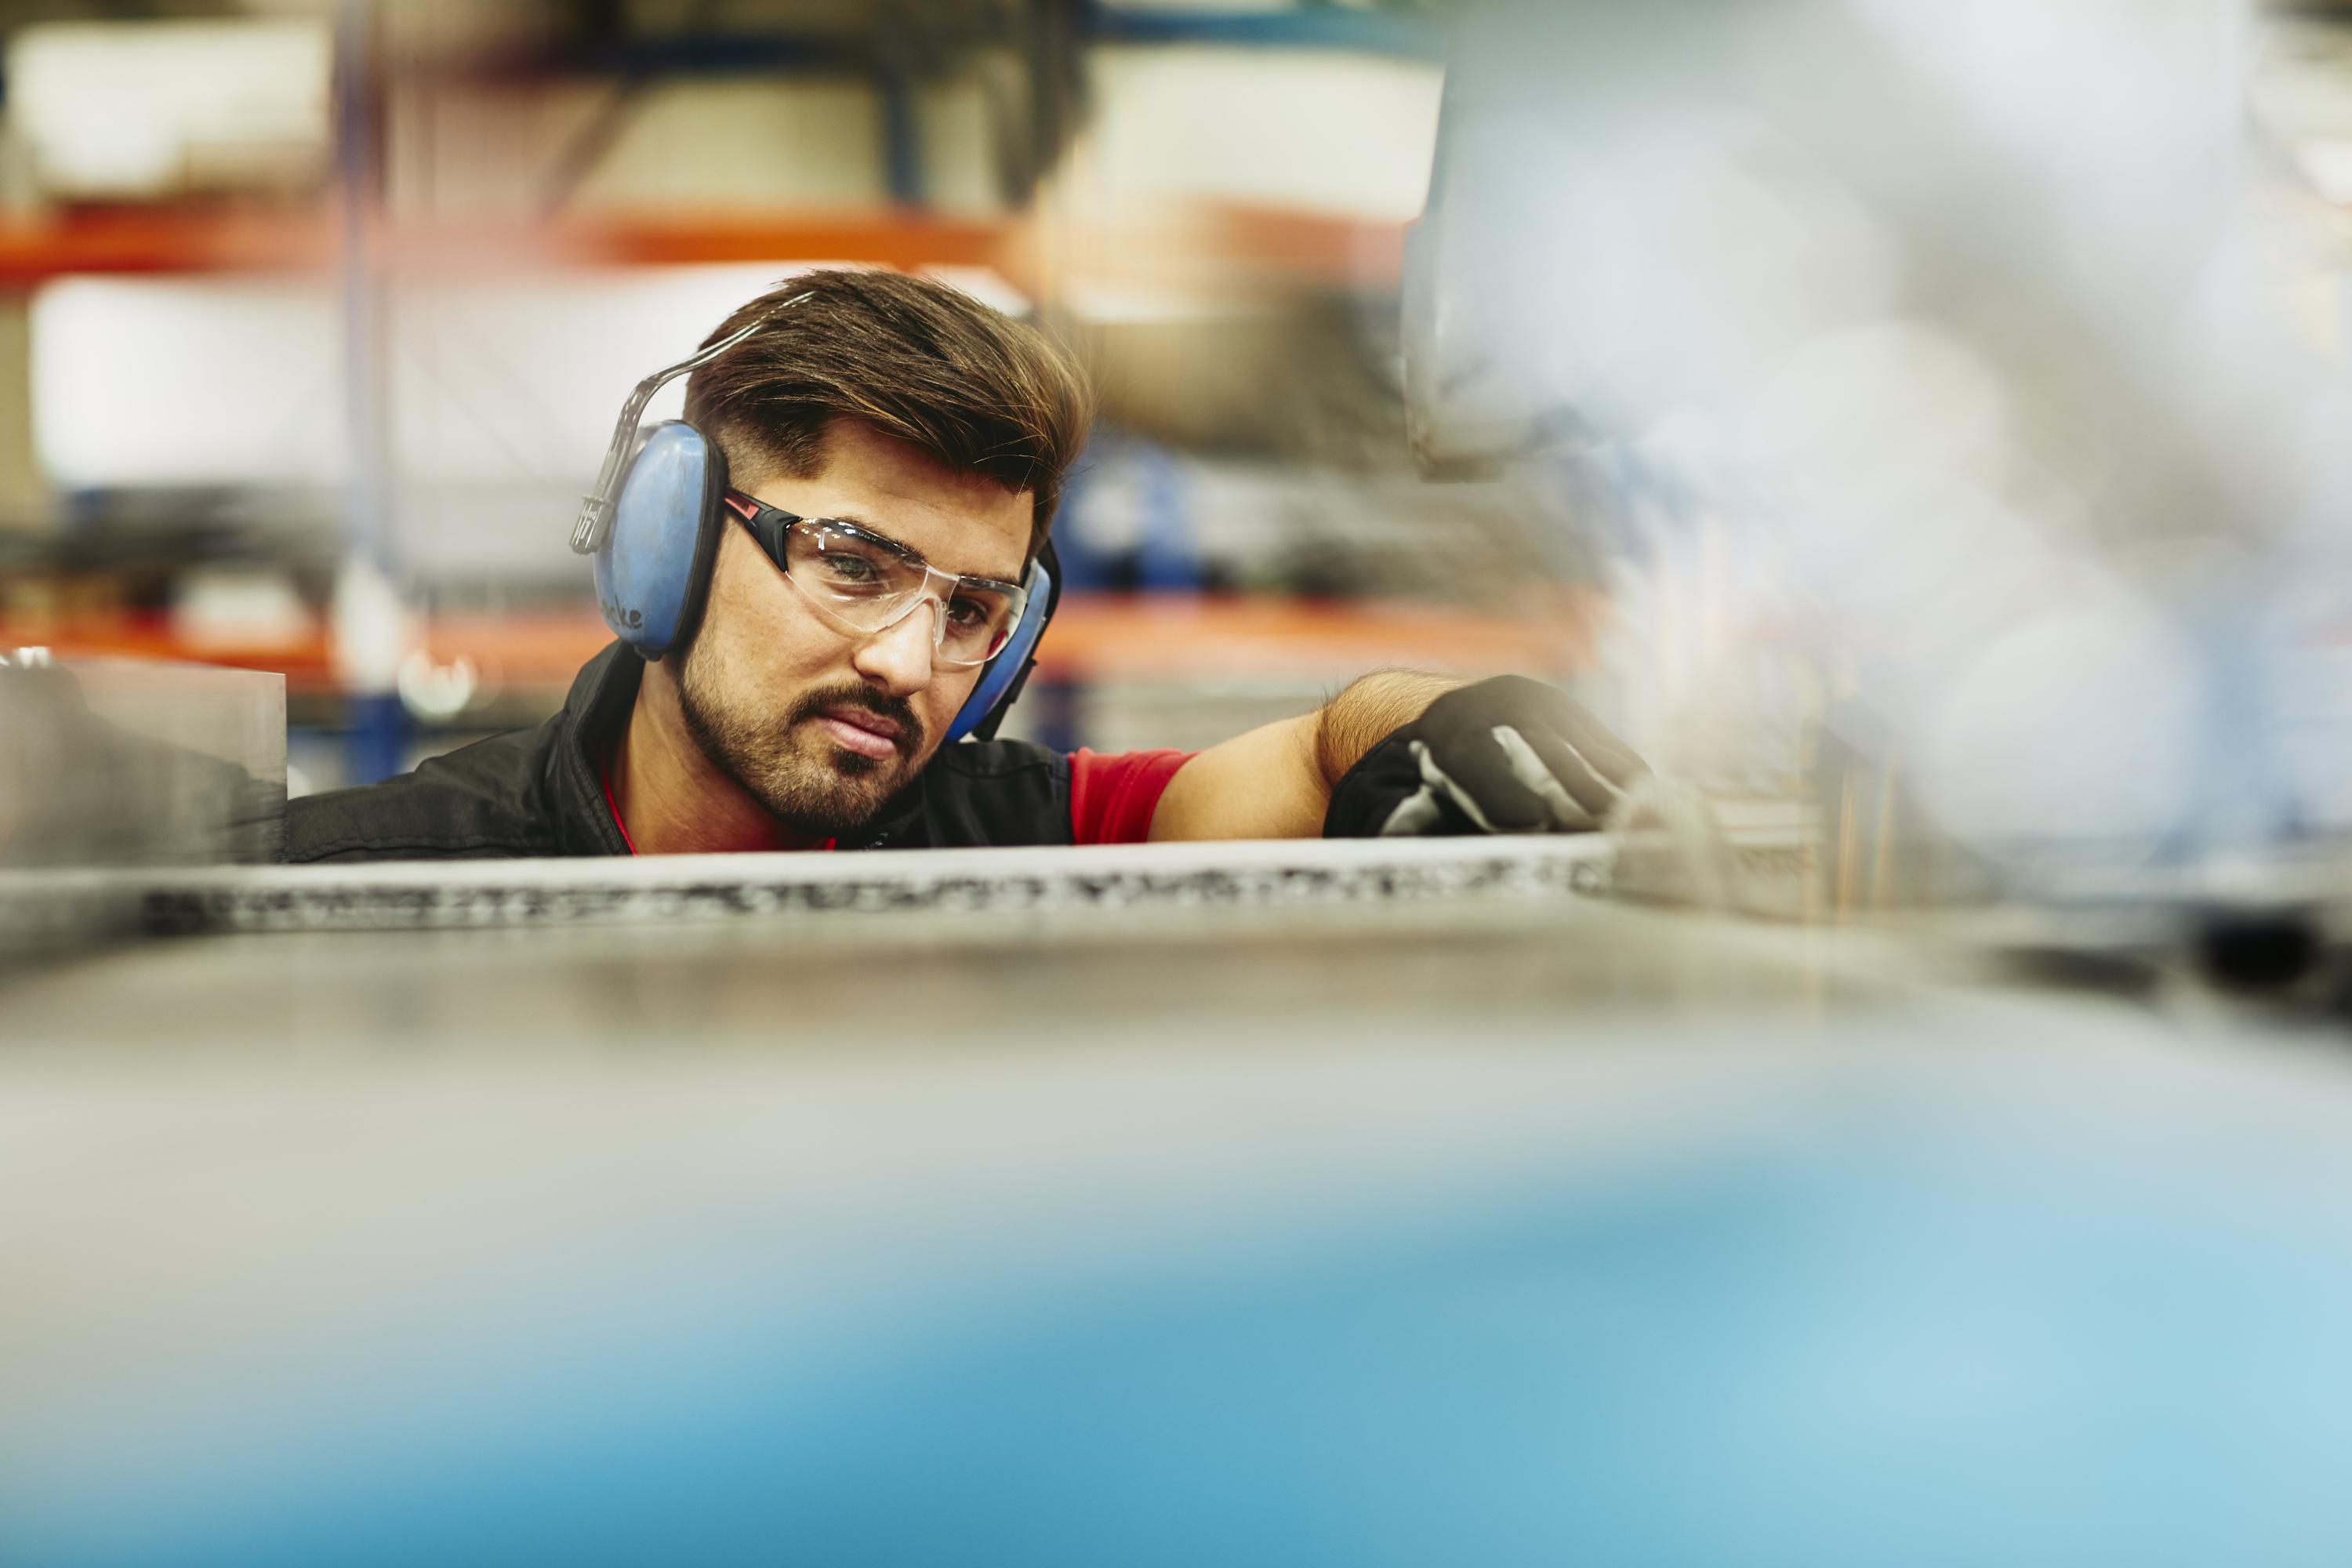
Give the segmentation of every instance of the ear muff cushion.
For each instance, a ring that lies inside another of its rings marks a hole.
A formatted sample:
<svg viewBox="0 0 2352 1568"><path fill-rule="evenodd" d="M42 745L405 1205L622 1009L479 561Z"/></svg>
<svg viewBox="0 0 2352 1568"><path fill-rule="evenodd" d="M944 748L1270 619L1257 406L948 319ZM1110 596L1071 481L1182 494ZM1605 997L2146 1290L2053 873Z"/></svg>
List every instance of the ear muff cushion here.
<svg viewBox="0 0 2352 1568"><path fill-rule="evenodd" d="M1006 713L1018 699L1035 663L1034 651L1058 605L1061 572L1050 540L1046 541L1033 566L1029 581L1034 598L1014 637L985 671L973 694L950 726L947 738L951 742L968 736L984 742L993 739Z"/></svg>
<svg viewBox="0 0 2352 1568"><path fill-rule="evenodd" d="M595 557L594 574L600 608L613 632L650 659L690 639L702 610L722 519L719 507L726 483L724 456L692 426L675 421L656 426L629 464L616 489L610 528Z"/></svg>
<svg viewBox="0 0 2352 1568"><path fill-rule="evenodd" d="M692 641L705 609L719 542L728 521L723 500L730 482L725 456L718 445L697 434L707 448L702 468L703 489L698 510L699 521L687 592L670 646L682 648Z"/></svg>

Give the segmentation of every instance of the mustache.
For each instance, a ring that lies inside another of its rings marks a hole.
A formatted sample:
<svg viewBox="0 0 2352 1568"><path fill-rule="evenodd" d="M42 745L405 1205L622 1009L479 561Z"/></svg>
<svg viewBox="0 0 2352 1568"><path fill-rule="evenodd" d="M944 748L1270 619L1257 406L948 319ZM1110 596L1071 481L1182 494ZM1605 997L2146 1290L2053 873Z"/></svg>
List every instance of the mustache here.
<svg viewBox="0 0 2352 1568"><path fill-rule="evenodd" d="M922 722L905 700L876 692L861 685L844 685L813 691L798 701L786 718L786 728L836 709L856 707L898 725L896 743L902 755L912 755L920 750L925 737Z"/></svg>

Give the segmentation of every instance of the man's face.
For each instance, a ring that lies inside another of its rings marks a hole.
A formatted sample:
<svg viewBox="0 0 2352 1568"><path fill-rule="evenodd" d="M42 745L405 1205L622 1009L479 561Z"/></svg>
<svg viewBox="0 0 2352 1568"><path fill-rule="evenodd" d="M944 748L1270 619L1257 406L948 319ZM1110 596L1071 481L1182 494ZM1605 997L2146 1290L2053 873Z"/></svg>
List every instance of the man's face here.
<svg viewBox="0 0 2352 1568"><path fill-rule="evenodd" d="M730 520L721 530L705 614L678 679L687 726L706 755L790 830L814 837L839 837L861 826L929 761L982 670L933 665L935 610L927 603L883 633L846 634L821 616L743 529ZM822 470L808 479L739 473L734 485L761 502L801 516L852 521L911 549L942 571L1015 582L1023 578L1033 498L940 467L918 450L845 420L828 431Z"/></svg>

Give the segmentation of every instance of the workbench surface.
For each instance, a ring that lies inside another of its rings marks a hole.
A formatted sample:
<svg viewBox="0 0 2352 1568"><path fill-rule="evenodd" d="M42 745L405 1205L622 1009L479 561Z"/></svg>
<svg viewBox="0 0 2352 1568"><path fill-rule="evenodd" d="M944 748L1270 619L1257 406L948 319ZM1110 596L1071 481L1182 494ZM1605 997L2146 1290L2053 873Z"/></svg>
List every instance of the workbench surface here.
<svg viewBox="0 0 2352 1568"><path fill-rule="evenodd" d="M1501 894L887 911L160 938L21 964L0 982L0 1542L8 1563L395 1562L2314 1562L2352 1557L2352 1508L2336 1474L2352 1413L2352 1059L2330 1033L2197 1005L1968 979L1889 939L1723 920L1526 887Z"/></svg>

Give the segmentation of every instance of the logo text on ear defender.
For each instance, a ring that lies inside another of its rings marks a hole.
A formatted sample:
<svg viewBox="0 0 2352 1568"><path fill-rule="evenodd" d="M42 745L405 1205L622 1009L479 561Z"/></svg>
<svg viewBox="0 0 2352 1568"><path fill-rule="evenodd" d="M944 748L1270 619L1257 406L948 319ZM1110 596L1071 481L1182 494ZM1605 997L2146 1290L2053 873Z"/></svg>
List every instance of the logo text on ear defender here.
<svg viewBox="0 0 2352 1568"><path fill-rule="evenodd" d="M601 607L609 622L625 625L632 628L641 628L643 624L642 611L635 608L624 609L608 601L603 603Z"/></svg>

